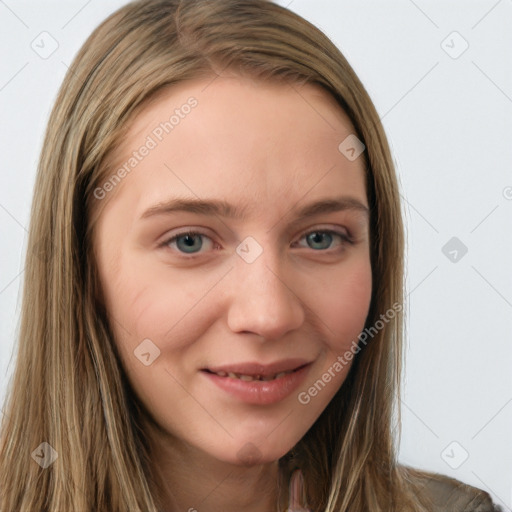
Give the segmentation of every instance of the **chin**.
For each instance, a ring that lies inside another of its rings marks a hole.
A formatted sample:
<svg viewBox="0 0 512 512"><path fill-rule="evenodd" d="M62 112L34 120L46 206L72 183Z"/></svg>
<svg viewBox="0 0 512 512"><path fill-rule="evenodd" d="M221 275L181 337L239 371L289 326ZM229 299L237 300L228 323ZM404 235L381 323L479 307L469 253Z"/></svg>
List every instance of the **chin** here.
<svg viewBox="0 0 512 512"><path fill-rule="evenodd" d="M239 466L252 466L262 464L267 464L275 462L285 455L293 447L292 443L285 445L281 442L279 446L269 446L268 442L261 443L257 444L249 440L243 441L234 446L233 450L229 450L229 457L226 459L226 451L221 451L218 458L232 464Z"/></svg>

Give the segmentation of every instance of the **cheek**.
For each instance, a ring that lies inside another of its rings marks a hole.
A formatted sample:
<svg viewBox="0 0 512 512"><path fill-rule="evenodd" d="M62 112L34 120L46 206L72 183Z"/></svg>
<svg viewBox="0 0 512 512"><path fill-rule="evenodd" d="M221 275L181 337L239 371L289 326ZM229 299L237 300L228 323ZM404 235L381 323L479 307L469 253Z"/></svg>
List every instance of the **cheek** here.
<svg viewBox="0 0 512 512"><path fill-rule="evenodd" d="M204 307L208 290L212 289L220 279L215 271L210 274L199 271L195 272L171 272L167 269L146 261L142 258L130 258L126 256L119 259L116 274L102 274L102 285L109 314L111 327L127 370L139 368L139 363L134 356L134 352L144 340L150 339L163 354L171 350L177 359L193 340L198 339L207 327L208 318L204 313ZM164 358L155 361L158 365Z"/></svg>
<svg viewBox="0 0 512 512"><path fill-rule="evenodd" d="M304 410L310 412L312 416L304 415L311 423L311 418L316 419L322 412L342 385L352 365L357 352L358 337L363 329L369 310L372 291L371 263L363 258L329 273L329 280L325 280L323 290L316 288L317 292L311 299L310 304L315 305L315 313L322 319L323 341L322 354L315 372L298 394L297 399L301 406L307 406Z"/></svg>
<svg viewBox="0 0 512 512"><path fill-rule="evenodd" d="M218 285L225 270L203 272L198 270L172 272L172 279L168 270L139 258L122 255L117 262L116 272L103 272L101 276L112 328L118 343L119 349L128 366L133 366L135 349L146 339L152 340L164 352L171 350L177 358L184 352L193 340L199 339L219 315L223 314ZM328 350L341 351L357 337L363 328L370 304L372 287L371 268L369 258L365 252L339 265L326 265L313 271L295 272L293 289L303 303L316 316ZM215 299L208 293L211 288L216 290Z"/></svg>
<svg viewBox="0 0 512 512"><path fill-rule="evenodd" d="M324 279L316 279L316 285L310 287L313 293L309 294L308 301L315 313L322 321L325 329L326 337L330 344L332 350L341 351L350 345L353 340L357 341L357 337L363 329L369 310L372 291L372 280L371 265L368 259L360 259L346 266L341 266L335 270L331 269Z"/></svg>

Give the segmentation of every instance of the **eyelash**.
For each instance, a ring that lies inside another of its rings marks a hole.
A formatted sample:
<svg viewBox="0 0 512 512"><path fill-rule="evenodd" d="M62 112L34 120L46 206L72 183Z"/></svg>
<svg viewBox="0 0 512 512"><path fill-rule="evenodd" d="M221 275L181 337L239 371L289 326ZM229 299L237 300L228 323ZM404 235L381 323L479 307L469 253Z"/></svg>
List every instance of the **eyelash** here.
<svg viewBox="0 0 512 512"><path fill-rule="evenodd" d="M345 233L327 229L316 229L304 233L299 240L301 240L308 235L316 233L335 235L339 236L342 240L342 244L354 245L355 242L351 236ZM166 248L170 249L169 244L184 236L190 236L192 237L198 235L211 239L207 234L199 231L189 230L174 235L159 244L159 248ZM199 256L201 252L188 254L178 251L181 257L188 259L192 259ZM330 249L320 249L318 250L310 249L320 253L331 253ZM339 247L337 252L343 249L343 247Z"/></svg>

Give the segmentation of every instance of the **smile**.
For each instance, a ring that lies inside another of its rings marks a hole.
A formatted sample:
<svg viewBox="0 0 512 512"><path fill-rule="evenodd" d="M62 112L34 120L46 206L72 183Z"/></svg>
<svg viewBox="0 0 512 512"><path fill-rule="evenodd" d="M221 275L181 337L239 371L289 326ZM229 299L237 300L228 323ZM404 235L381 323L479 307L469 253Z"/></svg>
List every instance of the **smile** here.
<svg viewBox="0 0 512 512"><path fill-rule="evenodd" d="M297 370L291 370L277 373L277 374L269 376L255 375L251 375L239 374L232 372L219 371L217 372L211 372L208 370L206 370L219 376L224 377L238 379L248 382L256 380L263 381L269 381L276 380L287 375Z"/></svg>
<svg viewBox="0 0 512 512"><path fill-rule="evenodd" d="M238 368L223 369L217 368L205 368L200 371L216 389L220 389L222 393L229 396L237 401L255 405L267 405L277 403L283 400L293 393L305 381L313 362L300 362L288 360L283 364L283 362L263 367L257 364L238 365ZM288 366L285 370L282 366Z"/></svg>

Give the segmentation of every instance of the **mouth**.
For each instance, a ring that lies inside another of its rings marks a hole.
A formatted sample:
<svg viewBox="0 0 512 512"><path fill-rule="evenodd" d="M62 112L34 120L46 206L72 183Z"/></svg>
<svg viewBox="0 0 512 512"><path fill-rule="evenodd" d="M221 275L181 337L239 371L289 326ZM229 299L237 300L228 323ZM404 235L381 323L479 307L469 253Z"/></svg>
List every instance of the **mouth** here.
<svg viewBox="0 0 512 512"><path fill-rule="evenodd" d="M271 381L280 379L287 375L295 372L300 370L307 365L303 365L293 370L284 371L273 375L269 375L265 376L260 374L256 374L254 375L237 373L229 371L230 372L222 371L212 371L208 369L203 370L203 371L214 374L220 377L223 377L237 379L248 382L255 381Z"/></svg>
<svg viewBox="0 0 512 512"><path fill-rule="evenodd" d="M257 362L240 363L229 365L211 367L200 369L202 371L222 377L241 380L246 382L257 381L269 381L278 380L290 374L298 371L309 364L310 361L294 358L296 359L288 359L265 365Z"/></svg>
<svg viewBox="0 0 512 512"><path fill-rule="evenodd" d="M247 404L260 405L268 405L277 403L286 398L304 382L308 375L313 362L302 359L289 359L266 365L259 363L242 363L201 369L201 373L207 377L208 381L213 384L232 397Z"/></svg>

